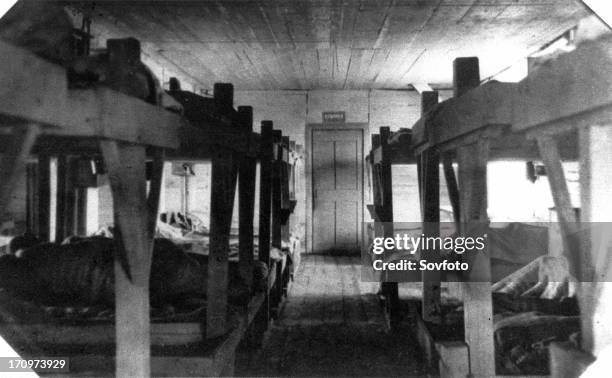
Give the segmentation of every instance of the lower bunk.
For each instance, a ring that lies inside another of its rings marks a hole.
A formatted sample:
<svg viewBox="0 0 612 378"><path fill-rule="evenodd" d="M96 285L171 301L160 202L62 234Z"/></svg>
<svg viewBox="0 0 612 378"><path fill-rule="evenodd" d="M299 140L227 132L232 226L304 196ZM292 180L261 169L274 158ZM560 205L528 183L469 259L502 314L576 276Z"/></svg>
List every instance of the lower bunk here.
<svg viewBox="0 0 612 378"><path fill-rule="evenodd" d="M0 257L0 334L22 357L53 356L69 357L71 375L115 375L115 363L114 274L114 240L99 236L87 238L74 238L62 245L44 243ZM223 336L211 339L206 337L206 290L207 256L193 254L184 251L166 239L155 239L150 284L151 306L151 332L152 374L156 376L217 376L231 372L236 348L260 313L267 312L268 285L275 287L279 279L276 272L280 262L275 262L270 269L260 262L255 263L252 289L248 290L241 280L237 262L230 262L228 296L228 331Z"/></svg>
<svg viewBox="0 0 612 378"><path fill-rule="evenodd" d="M547 246L548 235L545 227L514 223L502 228L488 230L488 249L491 259L492 283L491 290L493 306L493 334L495 353L495 371L498 376L550 376L554 368L550 354L572 351L580 346L580 313L575 290L576 283L569 273L565 258L548 255ZM423 350L425 358L432 368L437 368L442 377L468 376L469 372L469 348L465 341L464 310L461 291L464 284L457 282L445 282L440 287L441 298L439 312L440 316L437 322L425 322L421 315L422 283L399 283L399 296L403 303L408 302L416 325L416 336Z"/></svg>

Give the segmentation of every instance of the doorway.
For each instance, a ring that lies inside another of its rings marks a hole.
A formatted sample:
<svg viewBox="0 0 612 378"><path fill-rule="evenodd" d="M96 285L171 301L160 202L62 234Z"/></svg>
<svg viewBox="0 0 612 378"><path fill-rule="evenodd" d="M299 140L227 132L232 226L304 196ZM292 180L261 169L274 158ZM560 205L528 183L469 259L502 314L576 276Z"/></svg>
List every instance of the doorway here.
<svg viewBox="0 0 612 378"><path fill-rule="evenodd" d="M309 161L311 169L310 180L310 217L309 227L311 252L317 253L351 255L359 255L361 246L363 215L363 199L364 135L367 130L367 124L344 124L340 125L308 124L307 129L310 145L310 156Z"/></svg>

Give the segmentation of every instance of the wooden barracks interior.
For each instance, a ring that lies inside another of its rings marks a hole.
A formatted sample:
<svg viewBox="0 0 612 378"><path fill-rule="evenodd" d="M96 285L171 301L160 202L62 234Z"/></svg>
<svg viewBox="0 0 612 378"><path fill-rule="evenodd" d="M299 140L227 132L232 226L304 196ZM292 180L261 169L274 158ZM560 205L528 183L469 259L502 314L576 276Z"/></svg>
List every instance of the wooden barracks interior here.
<svg viewBox="0 0 612 378"><path fill-rule="evenodd" d="M607 0L331 0L71 1L15 0L1 2L0 40L0 358L0 376L17 371L26 376L145 376L550 377L612 377L612 222L612 165L612 8ZM468 271L421 270L399 283L388 270L369 280L376 255L370 246L401 233L456 237L476 222L485 228L487 247L475 254L417 250L411 261L470 263Z"/></svg>

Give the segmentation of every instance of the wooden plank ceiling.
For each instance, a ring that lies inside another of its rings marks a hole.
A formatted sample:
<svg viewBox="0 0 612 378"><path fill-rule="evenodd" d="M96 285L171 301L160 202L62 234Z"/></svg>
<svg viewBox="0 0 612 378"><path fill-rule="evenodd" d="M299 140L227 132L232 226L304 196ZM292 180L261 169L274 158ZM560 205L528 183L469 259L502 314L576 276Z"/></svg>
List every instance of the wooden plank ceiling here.
<svg viewBox="0 0 612 378"><path fill-rule="evenodd" d="M93 30L100 37L117 37L134 36L142 41L145 55L187 79L194 85L209 89L215 81L232 82L239 89L336 89L409 88L411 84L428 84L434 87L447 87L452 79L452 59L461 56L479 56L482 78L491 76L523 58L573 26L589 13L579 0L313 0L205 1L97 1L93 13Z"/></svg>

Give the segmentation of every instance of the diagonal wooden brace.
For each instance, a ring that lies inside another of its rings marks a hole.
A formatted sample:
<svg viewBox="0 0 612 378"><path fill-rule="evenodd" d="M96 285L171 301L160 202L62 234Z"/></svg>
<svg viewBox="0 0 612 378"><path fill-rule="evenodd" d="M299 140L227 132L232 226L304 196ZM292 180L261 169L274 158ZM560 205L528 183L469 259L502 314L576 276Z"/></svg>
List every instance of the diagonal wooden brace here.
<svg viewBox="0 0 612 378"><path fill-rule="evenodd" d="M7 211L15 185L24 172L26 164L26 160L37 137L40 132L39 126L35 124L28 124L26 125L15 125L12 133L13 137L9 144L8 150L0 158L0 177L2 177L2 182L0 186L0 216Z"/></svg>

